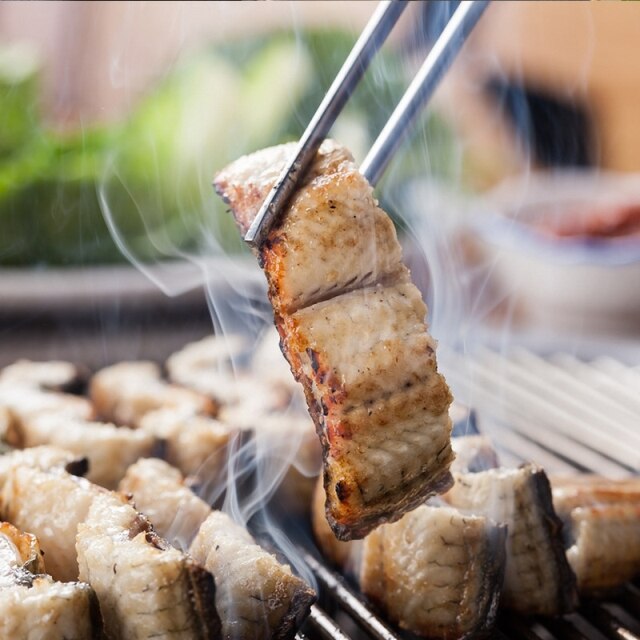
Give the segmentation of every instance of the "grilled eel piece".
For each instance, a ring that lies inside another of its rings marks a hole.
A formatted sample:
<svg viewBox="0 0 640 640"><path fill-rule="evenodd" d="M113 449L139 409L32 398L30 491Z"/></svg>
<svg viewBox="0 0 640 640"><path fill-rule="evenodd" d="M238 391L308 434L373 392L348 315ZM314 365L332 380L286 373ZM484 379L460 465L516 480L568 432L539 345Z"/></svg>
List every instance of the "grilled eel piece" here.
<svg viewBox="0 0 640 640"><path fill-rule="evenodd" d="M162 408L188 407L195 413L206 415L214 415L218 409L212 399L194 391L168 383L161 378L160 368L154 363L142 361L138 362L122 362L105 368L99 371L91 378L89 386L89 395L100 418L118 425L137 427L143 416L148 412Z"/></svg>
<svg viewBox="0 0 640 640"><path fill-rule="evenodd" d="M578 588L581 594L591 596L606 594L640 574L640 477L616 481L594 476L586 476L578 479L552 478L554 507L565 524L565 542L569 562L577 577Z"/></svg>
<svg viewBox="0 0 640 640"><path fill-rule="evenodd" d="M448 638L480 637L493 627L504 575L506 528L502 525L496 525L482 517L466 516L449 507L421 506L395 523L381 526L362 540L342 541L336 539L324 517L322 484L318 483L314 497L312 524L315 539L324 556L344 573L350 574L358 580L361 588L392 620L403 628L427 637Z"/></svg>
<svg viewBox="0 0 640 640"><path fill-rule="evenodd" d="M186 555L171 546L157 535L147 519L136 511L124 498L113 493L105 493L95 497L90 506L86 519L78 525L77 544L80 578L90 583L97 594L103 619L106 637L115 640L136 640L140 638L176 640L216 640L220 638L220 620L214 604L216 589L212 575Z"/></svg>
<svg viewBox="0 0 640 640"><path fill-rule="evenodd" d="M507 525L508 529L505 580L502 601L503 605L521 613L552 616L569 612L575 607L577 598L574 575L567 561L562 542L562 524L554 511L548 478L542 469L532 464L526 464L517 469L494 469L476 473L456 474L455 486L443 497L448 503L466 513L482 515Z"/></svg>
<svg viewBox="0 0 640 640"><path fill-rule="evenodd" d="M181 472L163 460L148 458L131 465L119 485L119 490L132 496L136 507L148 517L158 534L169 541L178 548L187 550L195 537L200 526L211 513L211 507L193 492Z"/></svg>
<svg viewBox="0 0 640 640"><path fill-rule="evenodd" d="M15 423L19 423L26 418L42 413L55 414L87 420L92 420L95 416L94 408L88 399L71 394L63 393L40 388L31 384L20 384L16 382L0 382L0 408L7 412L9 416L9 426Z"/></svg>
<svg viewBox="0 0 640 640"><path fill-rule="evenodd" d="M301 382L323 449L327 518L337 537L344 540L362 537L381 523L394 521L435 493L445 491L452 483L449 466L453 458L450 442L451 422L447 412L452 398L443 377L437 372L434 341L428 336L424 322L426 308L401 259L401 251L391 219L377 206L372 189L360 173L348 151L331 141L326 140L283 216L257 254L264 269L282 349L297 380ZM216 189L230 207L241 232L245 232L293 149L292 144L266 149L237 160L215 177Z"/></svg>
<svg viewBox="0 0 640 640"><path fill-rule="evenodd" d="M82 476L87 472L88 462L86 458L77 456L69 451L53 446L44 445L20 450L16 450L0 455L0 493L8 478L10 471L17 467L24 466L47 470L60 467L75 476Z"/></svg>
<svg viewBox="0 0 640 640"><path fill-rule="evenodd" d="M21 359L3 368L0 372L0 383L17 384L21 386L30 386L51 391L72 392L81 390L86 377L86 371L71 362L61 361L33 361L25 359Z"/></svg>
<svg viewBox="0 0 640 640"><path fill-rule="evenodd" d="M216 606L222 620L222 637L229 640L244 639L263 640L293 638L297 629L307 615L315 595L305 582L293 574L289 566L281 564L275 557L258 546L246 529L238 525L226 514L211 510L206 503L192 493L179 472L160 460L141 460L131 467L121 484L121 489L132 493L137 506L151 518L158 517L157 530L169 536L178 536L180 544L189 543L191 556L214 575L216 582ZM171 522L171 516L180 523Z"/></svg>
<svg viewBox="0 0 640 640"><path fill-rule="evenodd" d="M362 562L359 581L362 591L378 605L399 626L423 637L448 639L479 638L490 634L497 612L504 572L506 528L478 516L465 516L456 510L448 507L434 507L424 505L407 514L398 522L381 526L363 540Z"/></svg>
<svg viewBox="0 0 640 640"><path fill-rule="evenodd" d="M21 532L9 523L0 522L0 637L8 639L86 640L102 638L98 605L95 594L88 584L77 582L65 583L55 582L45 572L44 560L37 539L33 535Z"/></svg>
<svg viewBox="0 0 640 640"><path fill-rule="evenodd" d="M279 640L292 639L309 612L310 607L315 599L315 593L303 580L293 574L289 566L281 564L275 557L257 545L247 530L237 524L225 513L213 511L201 526L190 548L190 552L194 559L214 574L217 586L216 605L223 620L223 639L230 640L241 638L261 640Z"/></svg>
<svg viewBox="0 0 640 640"><path fill-rule="evenodd" d="M229 444L239 432L234 426L223 423L212 417L194 413L191 407L157 409L146 414L139 420L139 430L163 443L160 448L163 458L176 467L185 475L205 477L210 481L225 471Z"/></svg>
<svg viewBox="0 0 640 640"><path fill-rule="evenodd" d="M92 422L57 414L39 413L14 423L6 435L6 441L13 446L24 448L42 445L52 445L64 449L88 460L89 467L85 477L92 482L114 490L130 464L142 457L152 455L157 443L156 439L152 434L126 428L119 428L112 424Z"/></svg>
<svg viewBox="0 0 640 640"><path fill-rule="evenodd" d="M122 495L98 487L81 478L76 478L59 469L44 471L27 467L17 467L11 470L3 490L0 516L36 534L46 554L48 571L56 579L64 581L83 580L95 590L99 603L106 635L108 639L135 640L142 638L159 638L175 640L211 639L219 637L220 625L215 606L215 589L213 577L185 554L170 547L156 535L146 519L133 508Z"/></svg>

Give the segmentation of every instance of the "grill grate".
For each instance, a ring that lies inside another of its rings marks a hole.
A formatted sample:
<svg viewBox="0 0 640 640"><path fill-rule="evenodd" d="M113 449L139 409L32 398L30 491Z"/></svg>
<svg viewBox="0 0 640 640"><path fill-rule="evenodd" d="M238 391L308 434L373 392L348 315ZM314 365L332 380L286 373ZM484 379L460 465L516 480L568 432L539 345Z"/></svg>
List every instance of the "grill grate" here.
<svg viewBox="0 0 640 640"><path fill-rule="evenodd" d="M640 409L640 369L629 367L607 357L586 363L564 353L545 359L521 348L505 355L485 349L464 356L442 348L438 359L457 400L478 411L481 431L493 438L504 465L516 465L526 460L536 461L552 473L593 472L613 478L625 477L640 470L640 431L637 426ZM501 640L640 640L640 585L631 583L626 585L614 599L601 602L585 602L577 612L557 619L530 619L504 611L491 638ZM322 609L316 604L298 639L404 640L413 637L393 629L382 620L365 600L345 579L308 551L302 550L302 555L318 580Z"/></svg>

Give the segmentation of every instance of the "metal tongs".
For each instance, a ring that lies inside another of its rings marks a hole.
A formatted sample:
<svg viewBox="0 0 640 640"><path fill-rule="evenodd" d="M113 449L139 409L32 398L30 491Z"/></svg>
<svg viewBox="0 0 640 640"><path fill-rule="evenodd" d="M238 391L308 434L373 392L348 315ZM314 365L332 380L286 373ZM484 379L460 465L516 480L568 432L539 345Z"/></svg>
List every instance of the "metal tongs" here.
<svg viewBox="0 0 640 640"><path fill-rule="evenodd" d="M287 164L260 209L244 238L250 246L259 247L295 189L298 182L310 164L323 141L377 52L385 41L404 10L410 3L406 0L388 0L381 2L350 53L297 145L296 152ZM360 171L374 187L424 105L431 96L475 25L489 4L489 0L468 0L461 2L427 56L423 64L373 145L361 166Z"/></svg>

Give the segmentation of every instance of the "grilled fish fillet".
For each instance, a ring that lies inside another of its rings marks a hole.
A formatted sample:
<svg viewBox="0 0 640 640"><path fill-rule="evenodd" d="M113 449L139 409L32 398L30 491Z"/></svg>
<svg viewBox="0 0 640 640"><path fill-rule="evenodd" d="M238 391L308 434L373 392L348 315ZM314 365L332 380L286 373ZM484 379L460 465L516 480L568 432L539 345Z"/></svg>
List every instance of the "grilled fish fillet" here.
<svg viewBox="0 0 640 640"><path fill-rule="evenodd" d="M0 523L0 637L13 640L85 640L102 637L96 596L86 583L55 583L50 576L44 575L45 568L42 554L35 536L20 531L8 523Z"/></svg>
<svg viewBox="0 0 640 640"><path fill-rule="evenodd" d="M179 469L185 475L202 476L212 481L225 471L229 444L238 433L238 429L223 423L214 418L194 413L191 407L161 409L147 413L139 420L139 430L161 442L162 457Z"/></svg>
<svg viewBox="0 0 640 640"><path fill-rule="evenodd" d="M77 390L82 384L84 373L78 366L66 361L48 361L40 362L22 359L3 368L0 372L0 383L5 383L31 386L52 391L68 391Z"/></svg>
<svg viewBox="0 0 640 640"><path fill-rule="evenodd" d="M364 539L360 584L363 592L381 607L391 619L401 627L421 636L446 639L482 637L490 632L497 612L504 570L506 527L489 523L484 517L464 516L453 508L421 506L395 523L381 526Z"/></svg>
<svg viewBox="0 0 640 640"><path fill-rule="evenodd" d="M506 571L502 603L507 607L526 614L557 615L571 611L576 603L575 577L567 561L562 542L562 525L553 508L549 482L542 468L529 464L516 469L496 469L475 473L457 474L455 486L443 497L448 503L467 513L482 515L508 526Z"/></svg>
<svg viewBox="0 0 640 640"><path fill-rule="evenodd" d="M103 637L100 630L100 620L95 595L87 584L74 582L68 583L54 582L49 576L41 575L34 578L30 586L16 585L8 589L0 589L0 637L4 639L19 640L97 640Z"/></svg>
<svg viewBox="0 0 640 640"><path fill-rule="evenodd" d="M87 581L96 592L100 605L106 637L115 640L161 639L172 640L217 640L220 636L220 622L215 606L215 588L213 576L185 554L170 546L155 534L148 521L129 504L113 492L98 495L92 502L85 521L78 525L77 548L81 579Z"/></svg>
<svg viewBox="0 0 640 640"><path fill-rule="evenodd" d="M434 341L428 336L424 322L426 308L401 261L401 251L391 219L377 206L373 193L346 149L326 140L281 221L270 233L258 256L265 273L283 351L296 378L303 384L307 402L323 447L327 518L339 539L361 538L381 523L396 520L434 494L451 486L450 464L453 458L449 438L452 426L447 412L452 399L448 387L436 367ZM217 175L215 184L219 194L228 202L241 231L245 232L294 147L282 146L261 151L238 160Z"/></svg>
<svg viewBox="0 0 640 640"><path fill-rule="evenodd" d="M250 348L248 341L239 335L229 334L224 336L210 336L198 341L186 345L180 350L172 354L167 360L165 365L169 379L174 383L189 388L216 399L221 402L229 402L229 390L233 395L236 372L232 365L232 361L243 358Z"/></svg>
<svg viewBox="0 0 640 640"><path fill-rule="evenodd" d="M222 637L230 640L292 638L306 615L315 596L312 590L285 565L257 545L247 530L233 522L226 514L211 511L207 504L191 493L180 474L164 462L157 460L141 460L130 469L120 488L132 493L136 505L152 519L156 517L158 531L167 535L172 542L177 534L180 545L198 532L190 546L191 557L214 575L216 582L216 606L222 621Z"/></svg>
<svg viewBox="0 0 640 640"><path fill-rule="evenodd" d="M90 401L80 396L41 389L31 385L5 382L0 384L0 406L9 412L12 421L19 422L28 417L42 413L54 413L70 417L74 417L85 420L92 420L95 416L95 411Z"/></svg>
<svg viewBox="0 0 640 640"><path fill-rule="evenodd" d="M64 469L73 475L83 476L88 466L87 460L59 447L47 446L39 446L21 450L15 450L0 456L0 491L1 491L12 469L22 466L46 470L56 468Z"/></svg>
<svg viewBox="0 0 640 640"><path fill-rule="evenodd" d="M289 566L281 564L273 555L262 549L245 529L237 524L226 514L217 511L211 513L202 525L190 548L190 552L194 559L212 572L216 579L216 605L223 621L223 639L228 640L246 639L251 640L282 640L292 638L306 617L315 598L313 590L301 579L293 574Z"/></svg>
<svg viewBox="0 0 640 640"><path fill-rule="evenodd" d="M40 445L51 445L56 446L88 459L89 465L87 479L106 488L115 489L129 466L139 458L151 455L157 442L153 435L145 432L126 428L119 428L112 424L85 421L75 418L53 414L41 413L23 420L12 428L7 435L7 441L14 446L23 447L34 447Z"/></svg>
<svg viewBox="0 0 640 640"><path fill-rule="evenodd" d="M620 481L615 481L589 476L578 481L552 480L554 506L565 524L567 553L568 560L577 577L578 588L581 594L591 596L609 592L640 574L640 479L636 478Z"/></svg>
<svg viewBox="0 0 640 640"><path fill-rule="evenodd" d="M78 579L78 564L75 546L78 524L86 519L92 500L103 492L109 493L84 479L75 477L58 468L45 471L31 467L20 466L10 469L2 494L0 505L0 518L11 522L18 528L29 531L36 535L45 554L48 572L54 579L62 581L73 581Z"/></svg>
<svg viewBox="0 0 640 640"><path fill-rule="evenodd" d="M89 389L90 397L101 419L120 425L136 427L146 413L162 408L186 407L197 413L213 415L217 410L213 401L205 396L189 389L170 384L161 379L159 366L150 362L123 362L102 369L91 378Z"/></svg>
<svg viewBox="0 0 640 640"><path fill-rule="evenodd" d="M160 459L147 458L139 461L131 466L127 471L119 486L120 491L132 495L137 508L147 516L158 533L180 549L188 549L200 526L211 513L211 507L197 496L193 492L187 485L180 471Z"/></svg>

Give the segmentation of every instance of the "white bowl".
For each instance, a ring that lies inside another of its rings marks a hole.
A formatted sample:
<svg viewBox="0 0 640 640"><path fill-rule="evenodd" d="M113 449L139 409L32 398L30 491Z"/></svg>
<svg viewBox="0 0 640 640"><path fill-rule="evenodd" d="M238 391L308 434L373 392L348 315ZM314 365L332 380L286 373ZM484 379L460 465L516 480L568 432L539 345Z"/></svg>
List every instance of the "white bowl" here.
<svg viewBox="0 0 640 640"><path fill-rule="evenodd" d="M524 312L537 321L577 328L640 331L640 234L610 238L558 237L541 233L534 225L543 216L589 215L595 208L599 210L622 205L640 205L640 175L623 175L585 171L548 174L532 174L524 178L508 181L486 196L487 215L477 215L472 228L480 240L490 271L503 296L512 298Z"/></svg>

